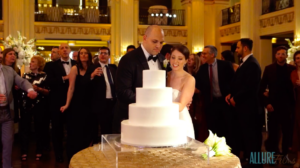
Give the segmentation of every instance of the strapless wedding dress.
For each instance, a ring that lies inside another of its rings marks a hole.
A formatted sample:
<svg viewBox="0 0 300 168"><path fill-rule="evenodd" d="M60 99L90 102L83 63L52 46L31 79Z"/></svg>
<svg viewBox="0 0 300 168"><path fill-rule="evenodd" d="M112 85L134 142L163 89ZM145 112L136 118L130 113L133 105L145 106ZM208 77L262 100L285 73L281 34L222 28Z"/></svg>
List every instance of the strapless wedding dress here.
<svg viewBox="0 0 300 168"><path fill-rule="evenodd" d="M186 106L180 113L179 111L179 119L185 121L186 123L186 133L187 133L186 135L191 138L195 139L194 130L192 120L188 110ZM179 102L180 100L181 92L179 90L173 89L172 93L173 93L172 99L173 97L173 102Z"/></svg>

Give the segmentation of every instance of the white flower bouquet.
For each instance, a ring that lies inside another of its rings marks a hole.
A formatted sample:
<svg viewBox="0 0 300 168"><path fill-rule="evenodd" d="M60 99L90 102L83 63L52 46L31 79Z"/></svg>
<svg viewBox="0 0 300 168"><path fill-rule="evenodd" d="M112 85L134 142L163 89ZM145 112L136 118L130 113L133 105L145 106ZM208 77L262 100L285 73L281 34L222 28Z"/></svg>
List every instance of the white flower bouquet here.
<svg viewBox="0 0 300 168"><path fill-rule="evenodd" d="M199 153L205 159L209 158L207 157L218 156L232 156L231 149L226 143L226 141L225 137L219 138L216 134L214 135L209 129L209 136L204 142L208 147L209 145L209 153L207 153L207 152L203 154L203 149L200 148L196 151L193 153Z"/></svg>
<svg viewBox="0 0 300 168"><path fill-rule="evenodd" d="M300 50L300 46L299 41L297 41L291 42L290 39L285 39L288 43L289 47L290 45L290 49L288 49L288 52L287 63L293 62L293 57L295 52L299 50ZM294 46L293 44L294 42Z"/></svg>
<svg viewBox="0 0 300 168"><path fill-rule="evenodd" d="M18 36L19 37L15 38L10 35L7 37L6 37L5 41L2 41L3 44L5 48L13 48L17 55L17 61L16 61L18 68L21 68L23 64L28 65L30 61L31 57L37 53L34 49L35 47L35 39L32 39L26 42L25 44L26 37L22 36L20 32L18 30Z"/></svg>

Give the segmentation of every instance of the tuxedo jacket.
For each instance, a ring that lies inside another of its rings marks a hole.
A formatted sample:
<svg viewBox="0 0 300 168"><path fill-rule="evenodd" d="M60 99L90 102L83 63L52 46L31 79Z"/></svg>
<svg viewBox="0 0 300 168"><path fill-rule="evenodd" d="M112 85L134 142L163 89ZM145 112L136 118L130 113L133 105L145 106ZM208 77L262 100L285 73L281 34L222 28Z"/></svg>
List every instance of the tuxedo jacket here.
<svg viewBox="0 0 300 168"><path fill-rule="evenodd" d="M5 85L7 98L7 102L9 106L10 110L11 118L14 119L14 99L12 91L13 86L16 85L23 90L27 92L28 89L32 88L32 84L25 79L21 77L16 73L14 69L8 66L2 65L2 67L1 69L4 76L5 81Z"/></svg>
<svg viewBox="0 0 300 168"><path fill-rule="evenodd" d="M49 97L50 95L51 107L50 105L51 111L58 111L61 106L65 105L66 101L69 84L69 80L63 80L62 77L67 75L64 68L62 63L60 59L56 61L52 63L51 62L49 69L46 69L47 76L46 81L47 84L50 88L50 92ZM76 61L72 60L71 61L71 67L75 65L76 65Z"/></svg>
<svg viewBox="0 0 300 168"><path fill-rule="evenodd" d="M118 68L117 73L117 91L119 110L118 108L117 112L121 120L124 119L128 119L128 105L136 102L136 88L138 87L142 87L142 78L143 70L148 70L149 68L148 62L141 47L138 48L128 53L121 58ZM158 57L157 61L158 61L162 69L164 69L163 63L164 57L161 53L156 56Z"/></svg>
<svg viewBox="0 0 300 168"><path fill-rule="evenodd" d="M231 63L227 61L217 60L218 77L219 87L223 98L224 96L224 101L225 101L225 97L229 94L230 90L230 85L233 78L234 74L235 73ZM196 88L200 90L200 91L204 97L204 101L206 105L207 104L210 103L211 97L211 95L210 90L211 90L210 86L210 82L208 63L201 65L199 70L197 74L196 75Z"/></svg>
<svg viewBox="0 0 300 168"><path fill-rule="evenodd" d="M287 68L287 71L285 72L286 80L288 83L288 87L286 88L282 88L282 86L279 86L277 82L277 72L276 74L277 67L277 63L273 63L265 67L260 87L260 96L262 96L262 99L265 107L266 106L269 104L276 105L284 103L292 103L289 105L293 105L294 101L294 97L293 86L292 82L290 78L291 72L296 69L296 67L288 64L286 64ZM278 91L284 89L285 89L289 98L290 99L282 99L278 100L277 95L278 95ZM263 94L265 91L268 86L269 92L269 96L267 97L263 96Z"/></svg>
<svg viewBox="0 0 300 168"><path fill-rule="evenodd" d="M237 70L235 74L232 82L230 91L231 95L236 103L236 109L239 114L258 114L259 110L259 92L261 77L261 69L259 64L252 54Z"/></svg>
<svg viewBox="0 0 300 168"><path fill-rule="evenodd" d="M92 90L92 105L93 113L99 113L105 104L106 96L106 84L105 80L104 75L100 75L102 76L95 76L92 82L93 89ZM114 64L108 64L108 65L111 75L112 76L115 89L116 89L116 80L117 66ZM92 70L94 71L96 68L101 67L101 64L98 62L94 64ZM105 71L104 73L106 73Z"/></svg>

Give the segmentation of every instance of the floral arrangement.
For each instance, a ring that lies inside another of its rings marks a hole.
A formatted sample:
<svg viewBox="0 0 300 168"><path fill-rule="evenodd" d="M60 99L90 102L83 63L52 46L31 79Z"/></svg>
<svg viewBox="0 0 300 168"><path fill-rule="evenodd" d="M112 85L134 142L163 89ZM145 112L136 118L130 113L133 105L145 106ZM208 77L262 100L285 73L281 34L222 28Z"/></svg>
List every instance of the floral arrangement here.
<svg viewBox="0 0 300 168"><path fill-rule="evenodd" d="M290 49L288 49L288 52L287 63L293 62L293 57L295 52L299 50L300 50L300 41L296 39L293 43L292 41L291 43L290 39L285 39L288 43L289 47L290 45ZM294 43L294 46L293 44Z"/></svg>
<svg viewBox="0 0 300 168"><path fill-rule="evenodd" d="M19 37L15 38L10 35L3 41L2 42L5 48L13 48L17 55L17 61L16 61L18 68L20 68L24 65L28 65L30 61L31 57L37 53L34 49L35 45L35 39L32 39L26 42L25 44L26 37L22 36L20 32L18 30L18 36Z"/></svg>
<svg viewBox="0 0 300 168"><path fill-rule="evenodd" d="M200 154L205 159L209 158L207 157L218 156L232 156L231 149L226 143L226 141L225 137L219 138L216 134L214 135L209 129L209 136L204 142L208 147L209 145L209 151L208 153L206 152L203 153L203 149L200 148L196 151L192 153Z"/></svg>

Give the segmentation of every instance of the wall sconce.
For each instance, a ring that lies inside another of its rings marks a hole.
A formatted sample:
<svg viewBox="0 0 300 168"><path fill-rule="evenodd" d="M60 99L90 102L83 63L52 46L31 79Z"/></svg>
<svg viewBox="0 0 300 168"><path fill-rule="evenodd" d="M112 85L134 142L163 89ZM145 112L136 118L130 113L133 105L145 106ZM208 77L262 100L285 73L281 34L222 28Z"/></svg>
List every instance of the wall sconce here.
<svg viewBox="0 0 300 168"><path fill-rule="evenodd" d="M273 37L271 41L274 45L277 41L277 38Z"/></svg>
<svg viewBox="0 0 300 168"><path fill-rule="evenodd" d="M52 7L51 3L49 6L50 7Z"/></svg>
<svg viewBox="0 0 300 168"><path fill-rule="evenodd" d="M47 7L47 4L44 4L44 7Z"/></svg>
<svg viewBox="0 0 300 168"><path fill-rule="evenodd" d="M58 3L57 5L56 3L56 7L59 7Z"/></svg>
<svg viewBox="0 0 300 168"><path fill-rule="evenodd" d="M88 7L90 6L86 6L86 9L90 8Z"/></svg>
<svg viewBox="0 0 300 168"><path fill-rule="evenodd" d="M96 9L98 9L98 6L96 6Z"/></svg>
<svg viewBox="0 0 300 168"><path fill-rule="evenodd" d="M92 9L95 7L91 6L91 10Z"/></svg>
<svg viewBox="0 0 300 168"><path fill-rule="evenodd" d="M194 47L193 52L194 53L202 52L202 48L204 47Z"/></svg>
<svg viewBox="0 0 300 168"><path fill-rule="evenodd" d="M41 4L38 4L38 7L41 7Z"/></svg>

